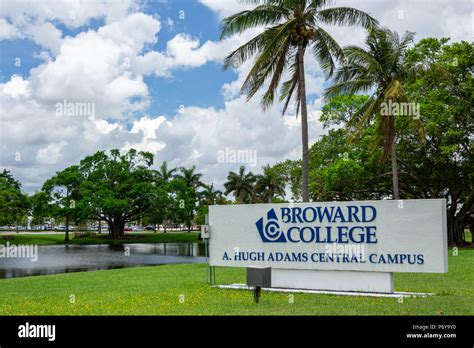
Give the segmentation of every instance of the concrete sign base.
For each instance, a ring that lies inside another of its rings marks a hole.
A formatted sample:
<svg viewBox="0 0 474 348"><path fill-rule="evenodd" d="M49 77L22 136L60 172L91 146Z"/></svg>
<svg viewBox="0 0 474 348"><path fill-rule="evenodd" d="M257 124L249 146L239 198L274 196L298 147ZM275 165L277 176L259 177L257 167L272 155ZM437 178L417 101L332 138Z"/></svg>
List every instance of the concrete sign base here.
<svg viewBox="0 0 474 348"><path fill-rule="evenodd" d="M434 293L405 292L394 291L393 293L381 293L367 292L345 291L319 290L298 289L276 288L262 288L262 290L272 292L287 293L291 294L296 293L317 294L328 295L351 296L375 297L390 298L400 298L419 297L423 298L435 295ZM253 288L248 286L244 284L230 284L226 285L216 285L212 287L221 289L242 290L253 290Z"/></svg>
<svg viewBox="0 0 474 348"><path fill-rule="evenodd" d="M350 291L388 293L393 293L393 273L383 272L344 271L307 270L287 269L278 269L272 268L272 287L277 288L302 289L319 290Z"/></svg>

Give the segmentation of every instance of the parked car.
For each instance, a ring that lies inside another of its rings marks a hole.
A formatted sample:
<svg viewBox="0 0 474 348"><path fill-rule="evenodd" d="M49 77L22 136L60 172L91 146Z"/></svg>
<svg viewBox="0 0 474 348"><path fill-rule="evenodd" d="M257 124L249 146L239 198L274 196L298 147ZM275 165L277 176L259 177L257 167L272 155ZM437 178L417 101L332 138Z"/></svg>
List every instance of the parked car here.
<svg viewBox="0 0 474 348"><path fill-rule="evenodd" d="M124 231L127 232L131 232L133 230L132 227L130 227L126 226L128 227L124 227Z"/></svg>
<svg viewBox="0 0 474 348"><path fill-rule="evenodd" d="M132 228L132 231L136 232L139 231L145 231L145 228L141 226L136 226Z"/></svg>
<svg viewBox="0 0 474 348"><path fill-rule="evenodd" d="M154 227L152 226L147 226L146 225L145 230L151 231L149 230L154 230Z"/></svg>

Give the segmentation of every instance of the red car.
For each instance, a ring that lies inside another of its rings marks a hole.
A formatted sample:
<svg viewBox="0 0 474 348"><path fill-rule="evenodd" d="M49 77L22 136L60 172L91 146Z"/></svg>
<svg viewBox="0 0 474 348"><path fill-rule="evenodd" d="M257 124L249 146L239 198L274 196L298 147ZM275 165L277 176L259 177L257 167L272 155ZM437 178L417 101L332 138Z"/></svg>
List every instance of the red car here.
<svg viewBox="0 0 474 348"><path fill-rule="evenodd" d="M124 227L124 232L131 232L132 230L132 228L130 227Z"/></svg>

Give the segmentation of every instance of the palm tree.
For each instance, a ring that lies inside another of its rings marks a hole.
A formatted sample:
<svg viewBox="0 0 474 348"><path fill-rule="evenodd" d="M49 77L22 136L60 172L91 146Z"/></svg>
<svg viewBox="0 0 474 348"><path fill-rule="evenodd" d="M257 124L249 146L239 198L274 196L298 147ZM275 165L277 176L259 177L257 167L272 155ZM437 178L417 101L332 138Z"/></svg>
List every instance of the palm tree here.
<svg viewBox="0 0 474 348"><path fill-rule="evenodd" d="M266 202L271 203L274 197L278 197L279 196L283 198L285 195L285 177L280 173L274 170L268 165L263 168L263 174L257 176L255 185L254 189L255 193L260 195L261 199Z"/></svg>
<svg viewBox="0 0 474 348"><path fill-rule="evenodd" d="M337 71L334 76L335 84L325 90L325 97L329 98L339 94L354 94L360 92L373 92L367 101L351 118L348 122L348 126L354 129L354 133L351 140L357 139L370 122L375 119L377 127L373 145L373 149L382 142L383 148L381 161L385 160L390 152L392 171L393 198L398 200L400 196L399 189L398 168L396 150L395 112L381 112L387 109L387 105L407 101L403 86L404 79L414 71L404 63L405 54L409 44L413 41L414 33L406 32L401 39L396 32L384 28L371 30L366 40L367 49L356 46L349 46L344 49L346 64Z"/></svg>
<svg viewBox="0 0 474 348"><path fill-rule="evenodd" d="M156 171L158 178L166 182L170 180L170 179L174 177L174 174L177 170L177 168L169 169L166 161L164 161L160 167L161 168L157 171Z"/></svg>
<svg viewBox="0 0 474 348"><path fill-rule="evenodd" d="M239 34L248 29L261 26L265 27L264 31L237 49L228 56L224 63L224 68L232 68L240 65L245 61L257 54L255 62L242 87L242 92L246 94L248 100L253 97L260 88L271 77L267 90L261 99L261 106L264 111L273 103L281 78L285 71L290 71L290 79L281 85L280 101L285 101L283 109L284 115L295 91L296 107L296 115L301 109L302 137L302 198L305 202L309 201L308 184L308 136L307 113L304 64L304 53L309 45L316 59L327 76L331 75L335 69L335 59L341 59L342 51L337 43L320 25L324 24L333 25L360 25L367 29L376 25L377 21L364 12L353 8L345 7L324 8L329 0L251 0L247 1L257 5L254 9L240 12L223 20L221 39L234 34Z"/></svg>
<svg viewBox="0 0 474 348"><path fill-rule="evenodd" d="M245 166L241 166L238 173L234 172L229 172L227 177L227 181L224 185L226 190L223 194L227 195L232 192L238 203L251 203L253 195L253 186L255 182L256 178L252 172L245 173Z"/></svg>
<svg viewBox="0 0 474 348"><path fill-rule="evenodd" d="M214 189L214 184L207 185L203 185L204 190L200 192L201 202L206 205L214 205L220 199L222 195L222 191Z"/></svg>
<svg viewBox="0 0 474 348"><path fill-rule="evenodd" d="M178 176L182 178L188 185L194 189L198 189L197 188L202 186L204 184L201 182L202 174L198 173L195 173L196 168L197 167L193 166L191 168L187 168L181 167L180 169L180 173Z"/></svg>

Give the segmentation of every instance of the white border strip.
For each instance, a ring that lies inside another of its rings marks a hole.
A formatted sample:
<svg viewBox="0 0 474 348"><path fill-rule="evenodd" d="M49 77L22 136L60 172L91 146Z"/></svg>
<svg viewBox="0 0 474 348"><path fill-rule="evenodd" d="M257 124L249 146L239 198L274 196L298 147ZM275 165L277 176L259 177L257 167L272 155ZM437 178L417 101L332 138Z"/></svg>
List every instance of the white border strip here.
<svg viewBox="0 0 474 348"><path fill-rule="evenodd" d="M363 292L341 291L321 290L299 289L277 288L262 288L262 290L268 291L288 293L298 293L321 294L351 296L379 297L397 298L404 297L424 297L436 295L433 293L401 292L394 291L393 293L381 293ZM228 285L217 285L212 287L223 289L244 290L252 290L253 288L248 286L244 284L230 284Z"/></svg>

